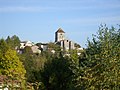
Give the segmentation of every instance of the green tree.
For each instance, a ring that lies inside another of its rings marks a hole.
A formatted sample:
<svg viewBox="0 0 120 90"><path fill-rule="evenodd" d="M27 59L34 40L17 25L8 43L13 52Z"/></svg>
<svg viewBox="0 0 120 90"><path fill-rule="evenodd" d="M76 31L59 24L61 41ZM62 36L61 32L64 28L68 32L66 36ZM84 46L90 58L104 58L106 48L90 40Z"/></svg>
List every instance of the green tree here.
<svg viewBox="0 0 120 90"><path fill-rule="evenodd" d="M74 44L76 48L80 48L81 46L77 43Z"/></svg>
<svg viewBox="0 0 120 90"><path fill-rule="evenodd" d="M26 70L26 75L25 75L27 79L27 81L31 83L35 83L37 81L38 82L39 75L38 77L37 73L44 67L44 63L46 62L46 57L39 55L39 56L35 54L29 54L25 53L21 55L20 54L20 58L24 65Z"/></svg>
<svg viewBox="0 0 120 90"><path fill-rule="evenodd" d="M45 57L42 55L38 55L28 52L31 51L31 50L28 46L28 49L27 47L24 53L19 55L20 59L23 63L26 71L25 78L26 76L26 81L29 83L33 84L35 90L37 90L37 89L39 85L39 80L41 77L39 73L39 72L44 66L45 61L46 63L46 57Z"/></svg>
<svg viewBox="0 0 120 90"><path fill-rule="evenodd" d="M70 69L70 65L69 60L70 59L61 57L59 58L53 58L51 61L49 60L45 63L44 68L40 73L41 73L41 79L40 81L44 84L45 88L45 89L50 90L73 90L74 86L73 84L72 86L72 79L71 81L73 73L72 72Z"/></svg>
<svg viewBox="0 0 120 90"><path fill-rule="evenodd" d="M86 90L85 85L87 85L87 83L85 79L87 78L83 75L85 75L85 69L87 64L87 60L85 51L83 51L85 50L81 51L81 53L79 57L77 53L79 52L76 50L72 50L70 53L70 58L69 56L70 60L69 63L70 61L70 67L69 67L73 74L71 79L72 81L72 85L75 87L72 89L77 90L85 90L85 88Z"/></svg>
<svg viewBox="0 0 120 90"><path fill-rule="evenodd" d="M48 50L47 50L49 54L53 54L52 55L54 54L54 56L59 56L61 52L61 50L60 46L54 43L50 42L49 44L48 42ZM53 53L50 51L54 50L56 52Z"/></svg>
<svg viewBox="0 0 120 90"><path fill-rule="evenodd" d="M16 51L11 49L10 47L9 49L9 45L8 47L6 43L3 39L1 41L0 39L1 44L0 45L0 71L2 75L5 75L11 78L13 78L17 80L20 80L24 79L25 72L26 72L22 63L19 59L19 57L17 55Z"/></svg>
<svg viewBox="0 0 120 90"><path fill-rule="evenodd" d="M12 37L8 36L6 40L7 44L13 49L17 49L20 45L20 40L18 36L14 35Z"/></svg>
<svg viewBox="0 0 120 90"><path fill-rule="evenodd" d="M1 38L0 43L0 53L2 54L6 52L9 48L9 47L3 38L2 40Z"/></svg>
<svg viewBox="0 0 120 90"><path fill-rule="evenodd" d="M108 28L105 24L104 26L102 25L99 29L98 33L97 35L93 35L93 40L91 41L88 40L88 46L86 50L88 61L87 68L85 70L85 75L87 82L86 88L93 89L103 89L118 90L120 87L120 42L120 29L117 29L113 27L112 28Z"/></svg>

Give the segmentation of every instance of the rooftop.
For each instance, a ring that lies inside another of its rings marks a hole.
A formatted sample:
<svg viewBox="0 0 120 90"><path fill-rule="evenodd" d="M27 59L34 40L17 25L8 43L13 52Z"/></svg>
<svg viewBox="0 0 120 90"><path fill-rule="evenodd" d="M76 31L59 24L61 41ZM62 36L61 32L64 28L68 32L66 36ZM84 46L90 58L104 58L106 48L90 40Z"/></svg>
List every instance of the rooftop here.
<svg viewBox="0 0 120 90"><path fill-rule="evenodd" d="M55 32L64 33L66 33L60 28Z"/></svg>

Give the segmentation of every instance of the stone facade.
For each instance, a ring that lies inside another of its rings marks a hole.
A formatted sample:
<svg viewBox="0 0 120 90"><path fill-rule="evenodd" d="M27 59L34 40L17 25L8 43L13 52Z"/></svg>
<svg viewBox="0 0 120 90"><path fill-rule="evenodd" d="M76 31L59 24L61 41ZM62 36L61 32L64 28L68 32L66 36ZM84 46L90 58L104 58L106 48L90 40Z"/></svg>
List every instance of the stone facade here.
<svg viewBox="0 0 120 90"><path fill-rule="evenodd" d="M55 42L59 42L60 41L65 40L65 33L60 27L55 33Z"/></svg>
<svg viewBox="0 0 120 90"><path fill-rule="evenodd" d="M30 41L22 41L20 44L20 48L17 52L21 54L22 54L25 48L26 47L30 47L33 53L37 53L40 54L41 52L41 51L38 46L35 45L35 44Z"/></svg>
<svg viewBox="0 0 120 90"><path fill-rule="evenodd" d="M62 49L66 51L70 50L75 49L74 44L74 42L70 41L72 40L66 39L65 33L60 27L55 33L55 43L60 45Z"/></svg>
<svg viewBox="0 0 120 90"><path fill-rule="evenodd" d="M27 46L31 47L31 46L35 45L30 41L22 41L20 44L20 49L23 49Z"/></svg>

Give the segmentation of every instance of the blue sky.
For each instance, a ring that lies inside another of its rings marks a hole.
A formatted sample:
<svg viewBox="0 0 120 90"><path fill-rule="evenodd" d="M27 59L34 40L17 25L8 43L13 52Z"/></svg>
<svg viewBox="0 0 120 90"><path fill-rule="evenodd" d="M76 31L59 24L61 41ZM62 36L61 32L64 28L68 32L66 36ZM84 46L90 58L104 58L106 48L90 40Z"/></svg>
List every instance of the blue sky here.
<svg viewBox="0 0 120 90"><path fill-rule="evenodd" d="M47 42L54 41L54 35L55 31L59 28L61 28L65 31L68 38L69 39L80 44L80 45L84 47L87 42L87 37L91 38L91 35L96 33L101 23L105 23L109 26L113 25L114 26L115 26L120 23L120 0L0 0L0 38L6 38L9 34L9 36L16 35L22 40L29 40L36 43L37 42Z"/></svg>

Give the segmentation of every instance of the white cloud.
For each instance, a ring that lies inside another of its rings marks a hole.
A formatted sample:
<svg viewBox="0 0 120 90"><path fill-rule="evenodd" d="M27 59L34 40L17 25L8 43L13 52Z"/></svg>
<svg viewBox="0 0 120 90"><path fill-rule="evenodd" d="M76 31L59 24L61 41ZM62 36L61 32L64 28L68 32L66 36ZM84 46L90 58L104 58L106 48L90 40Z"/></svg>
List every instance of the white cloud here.
<svg viewBox="0 0 120 90"><path fill-rule="evenodd" d="M96 24L98 25L98 24L101 24L101 23L107 23L108 24L108 23L113 23L114 22L115 23L115 22L120 22L120 16L100 17L98 19L97 17L92 17L92 18L76 18L76 19L67 19L67 20L63 20L61 22L64 22L64 23L70 23L70 24L79 24L79 25L86 25L87 24L87 25L96 25ZM116 24L117 24L117 23Z"/></svg>
<svg viewBox="0 0 120 90"><path fill-rule="evenodd" d="M95 1L93 0L93 1L88 3L86 0L86 5L84 1L83 1L76 3L78 1L74 1L74 3L72 4L67 3L63 3L61 7L61 4L57 6L56 5L54 6L55 5L51 6L50 3L47 7L45 6L39 7L41 6L20 6L22 5L18 6L6 6L0 7L0 12L52 12L56 11L54 12L61 11L67 11L82 10L98 10L102 9L102 10L106 9L110 10L111 9L120 8L120 4L108 3L107 4L102 2L102 3L93 2ZM67 4L69 5L66 5Z"/></svg>
<svg viewBox="0 0 120 90"><path fill-rule="evenodd" d="M49 10L51 8L49 7L50 8L46 7L24 7L18 6L16 7L2 7L0 8L0 12L44 12Z"/></svg>

